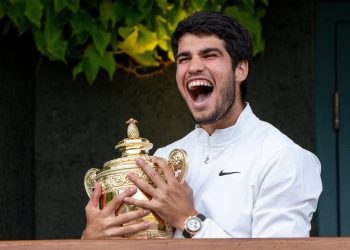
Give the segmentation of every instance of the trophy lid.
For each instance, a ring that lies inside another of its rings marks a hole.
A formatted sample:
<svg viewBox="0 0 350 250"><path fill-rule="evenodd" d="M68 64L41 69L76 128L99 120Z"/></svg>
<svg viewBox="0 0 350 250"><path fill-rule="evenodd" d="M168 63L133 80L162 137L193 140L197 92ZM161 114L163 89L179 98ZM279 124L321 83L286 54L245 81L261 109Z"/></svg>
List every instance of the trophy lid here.
<svg viewBox="0 0 350 250"><path fill-rule="evenodd" d="M127 156L138 154L148 154L149 150L153 147L153 144L149 142L146 138L140 138L139 131L136 125L137 121L136 119L130 118L126 123L128 124L127 133L128 138L126 138L118 143L115 147L115 149L119 149L122 153L122 157Z"/></svg>

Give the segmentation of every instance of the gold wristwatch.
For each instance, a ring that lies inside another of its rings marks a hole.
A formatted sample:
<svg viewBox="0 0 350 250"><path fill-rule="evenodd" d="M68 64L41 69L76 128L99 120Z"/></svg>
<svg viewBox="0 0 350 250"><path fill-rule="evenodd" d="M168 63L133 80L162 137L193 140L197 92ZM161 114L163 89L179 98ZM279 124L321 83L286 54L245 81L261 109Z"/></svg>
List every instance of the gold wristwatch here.
<svg viewBox="0 0 350 250"><path fill-rule="evenodd" d="M188 238L192 238L196 233L200 231L202 227L202 223L205 221L206 217L202 214L198 214L195 216L191 216L186 219L184 223L184 229L182 233L183 237Z"/></svg>

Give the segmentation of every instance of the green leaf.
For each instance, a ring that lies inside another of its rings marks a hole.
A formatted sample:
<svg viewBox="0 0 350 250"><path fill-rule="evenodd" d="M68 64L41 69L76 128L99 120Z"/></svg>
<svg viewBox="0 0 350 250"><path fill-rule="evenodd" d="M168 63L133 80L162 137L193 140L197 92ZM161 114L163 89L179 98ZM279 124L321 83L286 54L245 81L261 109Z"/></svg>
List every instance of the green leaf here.
<svg viewBox="0 0 350 250"><path fill-rule="evenodd" d="M40 31L38 31L34 33L34 36L35 44L40 53L45 54L43 55L48 55L47 49L46 46L46 42L45 35Z"/></svg>
<svg viewBox="0 0 350 250"><path fill-rule="evenodd" d="M84 10L80 10L71 18L70 23L72 27L72 35L78 34L85 31L90 33L94 32L94 31L96 27L95 21L91 16L89 13Z"/></svg>
<svg viewBox="0 0 350 250"><path fill-rule="evenodd" d="M111 21L113 26L115 25L113 14L113 4L111 0L105 0L100 4L99 11L99 17L101 21L105 28L109 27L108 26L108 22Z"/></svg>
<svg viewBox="0 0 350 250"><path fill-rule="evenodd" d="M158 15L155 18L155 30L157 35L159 39L170 39L170 35L169 32L166 27L167 23L167 20L164 18Z"/></svg>
<svg viewBox="0 0 350 250"><path fill-rule="evenodd" d="M56 12L60 12L63 9L68 5L67 0L54 0L54 7Z"/></svg>
<svg viewBox="0 0 350 250"><path fill-rule="evenodd" d="M198 11L202 10L205 5L207 1L208 0L192 0L192 6L194 9L194 11Z"/></svg>
<svg viewBox="0 0 350 250"><path fill-rule="evenodd" d="M232 16L244 26L248 31L252 39L253 45L253 54L255 55L263 50L264 46L264 43L262 39L262 29L260 19L256 16L251 15L251 13L244 12L239 9L235 6L230 6L225 9L225 13L231 16Z"/></svg>
<svg viewBox="0 0 350 250"><path fill-rule="evenodd" d="M90 85L96 79L99 68L100 67L99 62L99 55L95 48L93 46L89 46L85 51L83 61L83 66L85 75Z"/></svg>
<svg viewBox="0 0 350 250"><path fill-rule="evenodd" d="M144 66L152 67L156 67L159 66L159 62L155 60L153 53L148 51L141 54L133 54L132 57L135 61Z"/></svg>
<svg viewBox="0 0 350 250"><path fill-rule="evenodd" d="M118 37L118 36L117 32L111 32L111 40L110 44L113 51L117 51L118 49L119 42Z"/></svg>
<svg viewBox="0 0 350 250"><path fill-rule="evenodd" d="M67 49L68 43L63 37L62 32L62 27L63 29L62 23L56 18L58 17L54 15L48 11L47 14L47 18L45 24L45 28L44 32L46 43L47 50L49 54L54 58L52 59L57 59L61 60L65 62L65 54Z"/></svg>
<svg viewBox="0 0 350 250"><path fill-rule="evenodd" d="M169 31L172 33L175 29L178 23L186 17L188 16L188 14L185 9L179 8L175 8L170 11L169 12L167 16L165 17L168 23Z"/></svg>
<svg viewBox="0 0 350 250"><path fill-rule="evenodd" d="M96 48L100 55L103 55L105 50L110 42L111 40L111 34L102 30L101 28L96 28L92 34L93 41Z"/></svg>
<svg viewBox="0 0 350 250"><path fill-rule="evenodd" d="M134 27L119 27L118 30L119 35L124 39L130 35L134 29Z"/></svg>
<svg viewBox="0 0 350 250"><path fill-rule="evenodd" d="M89 45L85 51L83 57L82 66L77 65L76 67L76 71L75 73L77 74L81 72L81 67L83 67L85 74L86 78L91 85L92 83L96 78L100 67L104 68L109 74L110 79L112 79L116 67L114 58L112 53L111 52L107 52L102 56L100 55L93 45Z"/></svg>
<svg viewBox="0 0 350 250"><path fill-rule="evenodd" d="M6 5L6 14L18 29L22 29L22 27L24 24L23 15L25 8L24 4L23 2L19 2L17 5L9 4Z"/></svg>
<svg viewBox="0 0 350 250"><path fill-rule="evenodd" d="M138 24L143 18L144 17L143 14L136 9L131 9L128 14L125 18L125 22L127 26L134 26Z"/></svg>
<svg viewBox="0 0 350 250"><path fill-rule="evenodd" d="M45 38L48 44L51 44L61 36L62 30L60 26L58 20L53 17L48 16L45 23Z"/></svg>
<svg viewBox="0 0 350 250"><path fill-rule="evenodd" d="M101 67L105 69L108 72L110 80L114 79L113 78L113 75L116 69L116 65L113 53L111 52L105 52L105 53L101 59Z"/></svg>
<svg viewBox="0 0 350 250"><path fill-rule="evenodd" d="M113 17L112 15L113 24L114 24L122 19L124 16L129 14L129 11L133 6L135 2L135 1L128 2L124 0L119 0L114 3L113 4L112 11L113 9Z"/></svg>
<svg viewBox="0 0 350 250"><path fill-rule="evenodd" d="M208 0L203 8L203 11L212 11L221 12L222 8L222 7L224 4L225 0L209 0L209 2Z"/></svg>
<svg viewBox="0 0 350 250"><path fill-rule="evenodd" d="M170 39L170 33L167 28L166 26L167 24L166 19L158 15L155 18L155 28L158 39L159 46L162 50L167 51L168 49L168 43L167 43Z"/></svg>
<svg viewBox="0 0 350 250"><path fill-rule="evenodd" d="M151 31L144 26L140 25L138 27L140 31L139 34L138 40L137 42L139 46L143 47L144 50L154 50L157 45L158 41L157 38L156 33Z"/></svg>
<svg viewBox="0 0 350 250"><path fill-rule="evenodd" d="M76 41L75 45L81 45L85 44L89 37L89 33L85 32L80 32L82 33L76 34L75 39L76 37Z"/></svg>
<svg viewBox="0 0 350 250"><path fill-rule="evenodd" d="M147 51L154 50L158 43L156 34L155 33L150 31L145 27L141 25L140 25L136 27L135 27L134 31L127 37L126 37L122 43L120 43L119 48L124 52L133 57L137 54L141 54L146 52Z"/></svg>
<svg viewBox="0 0 350 250"><path fill-rule="evenodd" d="M172 50L169 50L167 54L168 58L173 62L175 62L175 58L173 53Z"/></svg>
<svg viewBox="0 0 350 250"><path fill-rule="evenodd" d="M60 12L61 11L65 8L67 8L71 10L72 12L76 12L78 10L79 6L79 1L81 0L54 0L54 7L56 12Z"/></svg>
<svg viewBox="0 0 350 250"><path fill-rule="evenodd" d="M268 4L268 0L261 0L265 5L266 6L270 5Z"/></svg>
<svg viewBox="0 0 350 250"><path fill-rule="evenodd" d="M73 68L73 79L76 79L77 75L83 72L83 61L80 62L80 63Z"/></svg>
<svg viewBox="0 0 350 250"><path fill-rule="evenodd" d="M139 0L137 1L138 3L138 9L142 14L142 16L146 16L152 9L154 1L152 0Z"/></svg>
<svg viewBox="0 0 350 250"><path fill-rule="evenodd" d="M25 1L25 10L24 15L34 24L38 27L40 28L41 26L41 19L43 12L43 6L40 0L33 0L29 1Z"/></svg>
<svg viewBox="0 0 350 250"><path fill-rule="evenodd" d="M158 6L162 11L164 13L166 12L168 5L167 0L156 0L156 2Z"/></svg>

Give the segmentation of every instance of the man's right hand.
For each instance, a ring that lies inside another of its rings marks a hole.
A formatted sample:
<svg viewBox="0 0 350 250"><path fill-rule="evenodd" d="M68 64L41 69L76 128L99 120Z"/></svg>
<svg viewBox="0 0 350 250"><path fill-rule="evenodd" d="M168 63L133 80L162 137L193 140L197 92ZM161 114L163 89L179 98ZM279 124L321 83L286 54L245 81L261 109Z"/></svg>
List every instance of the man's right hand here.
<svg viewBox="0 0 350 250"><path fill-rule="evenodd" d="M82 239L111 239L121 237L125 235L136 233L145 230L151 226L151 222L141 222L141 223L124 226L122 225L136 219L141 218L149 214L150 210L139 209L139 210L117 215L115 213L123 203L123 198L132 196L137 192L137 187L132 187L112 199L104 209L100 210L99 207L99 201L101 194L101 185L97 181L95 184L95 188L85 209L87 220L87 224L85 230L84 230Z"/></svg>

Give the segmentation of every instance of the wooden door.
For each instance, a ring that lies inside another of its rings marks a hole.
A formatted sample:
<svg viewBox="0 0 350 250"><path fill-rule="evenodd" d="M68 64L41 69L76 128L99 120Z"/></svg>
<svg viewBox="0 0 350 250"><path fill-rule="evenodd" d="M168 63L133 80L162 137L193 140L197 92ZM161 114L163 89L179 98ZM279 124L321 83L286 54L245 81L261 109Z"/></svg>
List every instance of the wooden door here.
<svg viewBox="0 0 350 250"><path fill-rule="evenodd" d="M318 234L321 236L350 236L350 3L343 3L317 3L316 14L315 59L316 117L316 135L317 155L319 156L322 166L322 170L323 192L320 199L318 210Z"/></svg>

